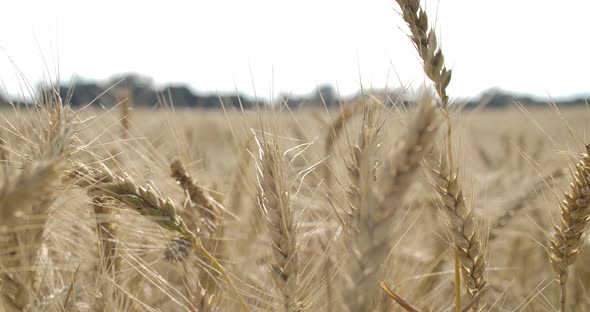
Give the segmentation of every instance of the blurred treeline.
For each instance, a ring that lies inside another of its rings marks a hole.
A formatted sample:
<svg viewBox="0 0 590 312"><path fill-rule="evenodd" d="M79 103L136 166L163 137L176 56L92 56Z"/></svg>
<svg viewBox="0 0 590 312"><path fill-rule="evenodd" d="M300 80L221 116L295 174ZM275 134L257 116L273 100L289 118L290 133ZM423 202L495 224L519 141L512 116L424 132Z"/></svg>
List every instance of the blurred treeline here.
<svg viewBox="0 0 590 312"><path fill-rule="evenodd" d="M263 106L268 104L268 99L256 99L252 97L234 92L222 94L213 92L207 93L198 93L187 86L180 84L166 85L162 87L156 87L151 78L135 74L125 74L116 76L105 82L87 81L77 81L70 83L62 83L58 86L52 86L73 106L97 105L105 107L111 107L125 100L131 100L135 106L153 107L155 105L168 105L172 104L176 107L181 107L211 109L219 109L223 105L227 108L240 108L249 109L254 108L257 104ZM590 100L590 93L556 99L546 98L538 98L527 95L521 95L494 88L482 92L478 97L471 99L458 99L467 108L482 105L490 108L509 106L516 102L520 103L526 106L537 105L545 105L549 102L555 103L560 106L584 104ZM347 97L339 95L333 86L325 84L305 95L282 94L272 101L275 105L279 103L287 103L290 108L323 108L324 104L329 107L338 107L342 103L358 102L362 96L361 92ZM411 95L400 89L392 90L365 90L365 98L372 97L383 103L390 104L398 100L406 103L411 100ZM0 93L0 105L6 105L10 103L23 103L27 101L20 98L9 98ZM47 93L49 86L37 87L38 94Z"/></svg>

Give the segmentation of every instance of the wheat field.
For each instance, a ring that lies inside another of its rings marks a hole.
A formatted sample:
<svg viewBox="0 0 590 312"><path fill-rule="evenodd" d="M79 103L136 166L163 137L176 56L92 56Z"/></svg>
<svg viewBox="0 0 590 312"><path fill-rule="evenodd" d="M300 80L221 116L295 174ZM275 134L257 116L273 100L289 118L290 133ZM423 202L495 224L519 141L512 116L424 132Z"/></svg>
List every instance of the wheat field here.
<svg viewBox="0 0 590 312"><path fill-rule="evenodd" d="M94 107L70 108L66 96L55 93L37 94L34 105L20 105L1 111L0 145L0 311L523 311L584 311L590 308L590 269L586 269L590 253L585 243L590 207L590 158L586 135L590 112L587 107L559 108L549 103L542 109L515 104L505 109L460 109L445 91L452 79L434 33L418 1L397 0L413 43L433 88L419 88L410 104L366 92L361 101L335 109L291 110L286 102L245 112L228 108L219 111L178 109L165 102L153 110L135 107L129 97L111 109Z"/></svg>

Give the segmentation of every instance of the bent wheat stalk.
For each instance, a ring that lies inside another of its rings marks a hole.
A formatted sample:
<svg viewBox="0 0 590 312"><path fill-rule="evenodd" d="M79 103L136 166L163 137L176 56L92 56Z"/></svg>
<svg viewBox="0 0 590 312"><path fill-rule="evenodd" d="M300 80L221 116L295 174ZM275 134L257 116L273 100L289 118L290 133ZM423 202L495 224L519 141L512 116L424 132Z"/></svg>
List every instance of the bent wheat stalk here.
<svg viewBox="0 0 590 312"><path fill-rule="evenodd" d="M220 258L223 253L224 246L222 237L223 233L223 227L222 220L224 209L218 202L213 199L210 195L187 171L183 164L179 159L175 159L170 165L171 175L177 182L189 197L192 207L197 211L198 227L203 227L204 231L203 242L205 249L210 250L216 257ZM212 293L218 288L216 283L214 283L206 270L202 270L199 275L199 279L203 287ZM165 258L171 259L169 252ZM171 241L176 243L181 242L181 240ZM200 228L196 231L201 232Z"/></svg>
<svg viewBox="0 0 590 312"><path fill-rule="evenodd" d="M97 194L101 193L112 197L120 201L139 212L140 214L149 218L161 227L176 232L192 243L196 251L213 265L214 268L220 272L232 290L238 297L241 304L245 310L249 310L247 305L226 271L221 265L203 246L199 238L192 232L188 228L186 224L180 216L176 214L177 209L170 198L164 199L157 195L155 191L151 186L143 187L138 186L129 178L122 178L114 174L104 165L100 168L90 168L81 163L76 163L73 167L74 169L68 171L67 176L71 178L77 178L75 182L79 187L88 188Z"/></svg>

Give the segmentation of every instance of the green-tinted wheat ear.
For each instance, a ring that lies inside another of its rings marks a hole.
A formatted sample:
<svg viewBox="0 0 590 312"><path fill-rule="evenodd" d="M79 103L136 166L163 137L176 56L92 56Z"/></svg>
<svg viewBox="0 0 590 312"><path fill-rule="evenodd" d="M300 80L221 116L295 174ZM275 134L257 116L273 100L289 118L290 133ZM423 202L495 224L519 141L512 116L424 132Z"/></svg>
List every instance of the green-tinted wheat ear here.
<svg viewBox="0 0 590 312"><path fill-rule="evenodd" d="M122 178L112 173L107 167L103 166L100 168L91 168L81 163L75 163L70 170L66 171L66 176L75 180L76 185L89 189L93 194L101 194L113 197L153 221L161 227L178 233L183 237L191 241L194 246L196 251L213 265L222 275L226 280L233 292L237 295L240 302L245 310L249 310L245 302L227 273L221 265L203 246L199 238L189 230L181 217L177 215L175 206L171 199L159 197L151 186L143 187L139 186L128 177Z"/></svg>

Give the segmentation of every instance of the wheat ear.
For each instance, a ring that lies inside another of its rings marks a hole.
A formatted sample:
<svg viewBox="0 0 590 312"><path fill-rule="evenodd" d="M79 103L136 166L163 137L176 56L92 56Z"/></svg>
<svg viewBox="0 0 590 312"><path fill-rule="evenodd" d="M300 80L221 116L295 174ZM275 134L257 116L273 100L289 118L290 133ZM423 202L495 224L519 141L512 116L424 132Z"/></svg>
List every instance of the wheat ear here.
<svg viewBox="0 0 590 312"><path fill-rule="evenodd" d="M27 215L32 214L45 216L54 194L64 162L62 158L49 161L41 161L25 168L15 179L4 178L4 183L0 189L0 231L5 238L0 239L0 266L8 271L0 275L0 294L6 298L6 303L10 303L17 310L25 310L31 307L32 299L34 295L32 287L36 274L35 268L25 273L9 272L14 267L26 267L33 266L37 258L37 253L43 241L43 233L47 218L41 218L38 224L30 229L17 230L18 226L23 226L25 221L16 215L20 214Z"/></svg>
<svg viewBox="0 0 590 312"><path fill-rule="evenodd" d="M452 74L452 70L448 70L444 63L444 56L439 46L435 32L429 28L428 17L425 11L420 5L420 0L396 0L402 11L403 18L409 27L411 32L410 40L411 39L423 62L423 71L433 82L441 101L441 107L444 115L447 120L447 136L446 140L447 144L446 149L448 163L451 167L450 171L452 171L453 162L452 143L452 126L450 114L448 110L448 106L449 98L447 94L446 89L451 80ZM456 311L460 311L461 304L460 285L461 281L459 272L460 268L460 252L457 248L455 251L455 287Z"/></svg>
<svg viewBox="0 0 590 312"><path fill-rule="evenodd" d="M143 187L138 186L129 178L122 178L114 174L105 166L99 169L95 168L90 168L81 163L77 163L66 173L71 178L77 178L75 182L80 187L88 188L94 192L112 197L122 202L142 215L148 217L162 228L174 231L191 242L197 251L218 270L225 279L245 310L249 310L247 305L226 271L221 265L203 246L199 238L189 230L182 218L176 212L177 210L172 200L169 198L164 199L157 195L155 191L151 186Z"/></svg>
<svg viewBox="0 0 590 312"><path fill-rule="evenodd" d="M117 95L120 104L121 124L121 137L124 141L129 138L130 125L131 111L133 107L134 103L133 96L133 91L130 87L123 89L121 89Z"/></svg>
<svg viewBox="0 0 590 312"><path fill-rule="evenodd" d="M382 272L382 265L390 250L389 240L391 228L392 214L383 215L376 209L377 205L375 171L378 128L371 107L365 106L363 122L356 146L352 150L352 162L348 165L351 184L348 193L351 210L349 235L345 237L346 243L350 248L349 258L344 267L345 279L342 288L342 298L345 309L350 312L363 311L369 310L376 293L372 290L376 288Z"/></svg>
<svg viewBox="0 0 590 312"><path fill-rule="evenodd" d="M433 174L434 186L441 198L444 212L448 218L451 235L453 239L456 250L459 256L462 275L468 295L472 298L476 297L484 288L486 284L485 273L485 264L483 252L485 248L478 231L478 226L474 211L467 207L463 192L456 173L451 171L445 161L439 161L437 168L433 168ZM477 310L477 302L472 309Z"/></svg>
<svg viewBox="0 0 590 312"><path fill-rule="evenodd" d="M349 105L342 108L337 118L331 123L330 128L324 142L324 150L326 155L332 155L336 143L342 134L345 130L345 126L347 122L360 112L362 112L366 104L360 103L354 105ZM329 170L330 157L327 161L324 167L324 176L326 180L326 185L329 187L331 184L332 178L332 174Z"/></svg>
<svg viewBox="0 0 590 312"><path fill-rule="evenodd" d="M448 70L445 66L444 61L444 56L438 44L435 32L429 28L428 17L426 13L420 6L420 0L396 0L402 11L403 18L410 28L411 34L410 38L423 61L423 69L428 78L432 80L441 99L443 106L445 108L449 98L446 92L446 89L450 82L452 74L452 70Z"/></svg>
<svg viewBox="0 0 590 312"><path fill-rule="evenodd" d="M63 159L59 158L51 161L38 161L29 167L25 167L21 173L15 179L10 179L6 176L0 192L0 209L2 222L7 224L11 222L15 217L13 213L22 208L33 206L39 203L46 198L50 197L55 191L56 184L55 182L59 180L60 168L63 164Z"/></svg>
<svg viewBox="0 0 590 312"><path fill-rule="evenodd" d="M204 225L209 236L213 235L216 231L219 225L221 217L221 213L220 208L209 195L205 189L196 182L189 174L180 160L176 159L171 163L170 167L172 176L186 192L194 205L196 206L204 217L200 220Z"/></svg>
<svg viewBox="0 0 590 312"><path fill-rule="evenodd" d="M266 221L273 252L273 262L271 266L271 273L274 280L283 295L285 311L291 312L296 311L305 311L298 297L298 273L299 268L297 242L297 225L295 221L294 211L291 202L288 181L288 174L285 159L281 153L276 137L271 138L263 137L263 141L255 137L258 150L255 163L256 167L258 192L257 201L263 216Z"/></svg>
<svg viewBox="0 0 590 312"><path fill-rule="evenodd" d="M368 188L373 186L376 179L375 171L377 163L373 156L376 148L374 141L377 136L375 122L373 116L373 112L371 107L365 105L365 110L362 128L357 140L357 143L351 146L351 161L346 165L350 181L348 189L346 191L348 197L350 225L354 227L360 212L359 211L362 199L361 196L368 194L366 189L362 190L365 193L361 194L361 187ZM365 163L369 157L369 162Z"/></svg>
<svg viewBox="0 0 590 312"><path fill-rule="evenodd" d="M4 288L0 291L16 308L23 310L34 309L34 300L36 289L33 284L40 275L35 268L34 264L38 256L38 252L42 245L48 210L56 197L56 189L59 185L59 177L67 159L74 150L73 144L75 140L75 124L72 120L71 111L68 105L63 105L60 95L56 92L47 94L41 103L36 104L40 124L30 124L31 129L37 141L34 147L33 164L26 164L22 172L14 179L10 179L8 175L4 177L3 185L0 189L0 230L8 234L6 240L2 240L0 244L0 250L6 251L8 247L19 246L12 256L0 251L0 266L8 269L2 275L3 283L16 292L15 297L5 293ZM20 217L29 215L43 216L38 223L28 229L18 229L26 219ZM27 267L27 272L10 272L10 267ZM11 265L6 262L16 262L16 266Z"/></svg>
<svg viewBox="0 0 590 312"><path fill-rule="evenodd" d="M434 99L428 95L424 95L417 103L417 107L406 128L403 134L398 141L398 145L389 159L385 164L382 182L384 198L381 203L381 209L388 210L395 210L401 205L403 197L413 180L421 161L429 150L440 125L440 120L438 116Z"/></svg>
<svg viewBox="0 0 590 312"><path fill-rule="evenodd" d="M507 208L504 213L494 221L488 239L490 240L495 240L502 231L514 217L520 211L526 207L526 203L534 199L538 196L538 189L551 186L555 180L565 175L566 171L560 168L545 176L540 177L531 183L529 190L518 194L518 195Z"/></svg>
<svg viewBox="0 0 590 312"><path fill-rule="evenodd" d="M205 234L202 241L206 250L210 250L219 260L223 253L223 226L222 222L223 212L223 207L215 200L210 195L203 187L199 185L195 179L191 177L180 160L176 159L170 164L171 175L183 189L190 199L193 208L197 211L199 227L202 225ZM199 274L199 279L202 285L209 293L213 293L218 289L217 284L213 281L208 272L202 270ZM171 259L170 254L178 255L182 256L182 244L177 244L183 241L181 236L171 243L172 250L167 250L167 258ZM184 257L176 257L175 260L180 260ZM176 246L181 248L175 250Z"/></svg>
<svg viewBox="0 0 590 312"><path fill-rule="evenodd" d="M565 198L560 207L561 218L559 224L554 226L554 233L553 237L550 241L549 253L552 266L557 276L557 280L560 286L560 311L566 311L566 285L568 277L568 267L574 263L579 252L585 240L585 235L589 224L590 208L590 145L586 145L586 151L576 165L572 183L570 183L570 192L564 194Z"/></svg>

